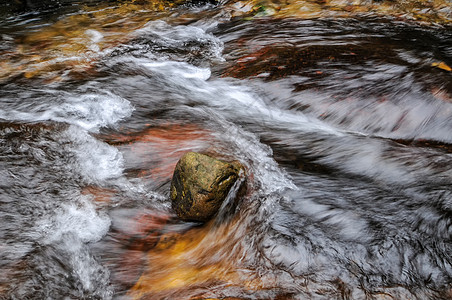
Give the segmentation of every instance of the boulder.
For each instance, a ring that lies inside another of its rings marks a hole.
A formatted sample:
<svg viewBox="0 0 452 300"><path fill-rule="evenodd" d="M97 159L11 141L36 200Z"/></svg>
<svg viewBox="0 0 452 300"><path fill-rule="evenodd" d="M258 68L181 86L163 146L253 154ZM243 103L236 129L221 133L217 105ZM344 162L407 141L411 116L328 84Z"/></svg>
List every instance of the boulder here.
<svg viewBox="0 0 452 300"><path fill-rule="evenodd" d="M170 194L173 208L176 213L181 219L189 221L199 221L204 222L212 218L217 212L244 168L239 162L234 162L228 163L203 154L190 152L183 155L177 164L172 178Z"/></svg>

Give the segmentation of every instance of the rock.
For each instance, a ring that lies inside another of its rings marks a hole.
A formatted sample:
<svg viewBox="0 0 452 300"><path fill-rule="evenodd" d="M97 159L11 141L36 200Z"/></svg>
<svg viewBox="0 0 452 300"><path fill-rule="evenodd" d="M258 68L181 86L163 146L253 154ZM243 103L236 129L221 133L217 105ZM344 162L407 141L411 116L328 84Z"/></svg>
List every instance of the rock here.
<svg viewBox="0 0 452 300"><path fill-rule="evenodd" d="M205 155L193 152L189 152L182 156L175 168L171 184L171 193L172 206L174 210L181 219L193 221L207 221L215 215L244 168L239 162L228 163Z"/></svg>

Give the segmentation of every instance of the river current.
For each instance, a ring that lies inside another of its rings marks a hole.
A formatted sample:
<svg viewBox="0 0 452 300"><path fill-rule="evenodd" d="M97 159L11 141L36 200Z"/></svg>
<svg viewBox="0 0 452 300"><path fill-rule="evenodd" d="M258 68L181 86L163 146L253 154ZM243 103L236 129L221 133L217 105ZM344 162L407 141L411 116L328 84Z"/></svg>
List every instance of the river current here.
<svg viewBox="0 0 452 300"><path fill-rule="evenodd" d="M244 4L227 2L163 7L120 4L52 8L4 14L0 29L0 299L452 299L452 285L452 109L452 31L450 25L439 23L428 24L407 18L371 13L281 16L269 14L276 5L251 9ZM169 198L170 180L177 160L187 151L200 151L229 161L238 160L246 167L246 191L234 202L229 198L213 221L203 225L179 221L172 211Z"/></svg>

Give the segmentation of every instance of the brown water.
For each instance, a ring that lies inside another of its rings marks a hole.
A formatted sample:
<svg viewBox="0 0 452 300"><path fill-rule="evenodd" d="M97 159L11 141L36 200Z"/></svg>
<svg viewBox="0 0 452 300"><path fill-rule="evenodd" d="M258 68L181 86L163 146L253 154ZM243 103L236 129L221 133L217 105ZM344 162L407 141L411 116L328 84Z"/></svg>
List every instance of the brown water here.
<svg viewBox="0 0 452 300"><path fill-rule="evenodd" d="M258 1L227 2L208 5L136 1L100 5L74 5L4 14L0 26L0 299L452 299L452 155L452 51L451 4L443 1L422 2ZM235 204L230 198L213 221L203 225L181 222L173 215L168 198L171 175L177 161L186 151L200 151L228 160L239 160L247 167L246 193L240 194Z"/></svg>

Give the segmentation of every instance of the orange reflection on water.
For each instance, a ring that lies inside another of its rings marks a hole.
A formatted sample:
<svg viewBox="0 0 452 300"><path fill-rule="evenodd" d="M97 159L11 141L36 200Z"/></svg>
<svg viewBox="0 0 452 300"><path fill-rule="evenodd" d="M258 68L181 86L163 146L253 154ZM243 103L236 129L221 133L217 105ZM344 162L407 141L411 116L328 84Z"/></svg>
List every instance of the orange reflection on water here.
<svg viewBox="0 0 452 300"><path fill-rule="evenodd" d="M106 137L111 144L116 144L124 155L125 161L133 167L131 168L139 170L138 177L150 177L153 181L161 182L169 180L171 177L177 162L184 153L190 151L203 151L209 148L212 142L213 138L210 131L193 124L180 125L178 124L165 124L158 127L151 127L138 132L121 135L115 135Z"/></svg>
<svg viewBox="0 0 452 300"><path fill-rule="evenodd" d="M52 24L30 30L25 34L14 39L14 45L5 50L0 52L0 82L15 78L39 78L45 82L62 81L70 79L84 79L88 76L96 75L95 64L100 57L107 54L106 51L133 38L133 31L142 27L149 21L159 19L167 15L170 9L185 2L184 0L171 1L161 0L146 0L144 1L127 1L115 6L102 4L97 6L87 7L81 12L64 17ZM247 1L230 1L223 8L233 16L240 17L254 17L271 16L277 18L301 18L305 19L323 17L352 17L362 13L374 13L385 16L389 15L406 19L412 19L427 23L452 24L452 4L446 0L421 1L421 0L371 2L363 0L348 1L344 0L292 0L288 1L272 0L249 0ZM182 14L179 21L184 21Z"/></svg>
<svg viewBox="0 0 452 300"><path fill-rule="evenodd" d="M446 0L437 0L429 1L417 0L395 1L386 0L378 1L356 0L289 0L285 1L277 0L246 0L244 1L235 1L230 7L232 16L238 16L249 15L257 17L270 16L277 18L299 18L306 19L324 17L351 17L365 13L371 13L386 16L391 16L428 23L452 24L452 4Z"/></svg>
<svg viewBox="0 0 452 300"><path fill-rule="evenodd" d="M192 289L213 285L230 286L238 286L247 285L251 288L258 288L252 280L240 272L239 259L236 255L240 252L240 243L230 234L236 230L237 224L225 224L217 225L211 223L203 227L192 229L184 234L169 234L162 236L156 247L148 252L146 256L146 268L136 284L130 291L129 295L136 299L151 297L175 297L183 295L187 296L193 293ZM196 295L201 296L197 291Z"/></svg>
<svg viewBox="0 0 452 300"><path fill-rule="evenodd" d="M81 193L84 195L91 195L93 198L94 202L98 205L110 205L112 200L112 198L116 192L117 191L111 190L113 189L108 189L95 186L88 186L83 189Z"/></svg>
<svg viewBox="0 0 452 300"><path fill-rule="evenodd" d="M135 30L141 27L149 21L159 18L158 12L164 11L181 3L181 1L150 0L148 1L128 1L116 6L108 6L104 4L92 7L87 7L82 11L76 14L66 16L54 23L34 30L29 30L25 35L16 37L14 42L15 46L7 51L0 52L0 64L2 71L0 75L0 82L7 79L17 77L33 78L37 77L49 81L58 81L66 79L84 79L88 75L93 75L94 63L104 51L131 38L130 34Z"/></svg>

